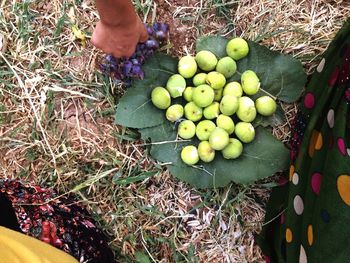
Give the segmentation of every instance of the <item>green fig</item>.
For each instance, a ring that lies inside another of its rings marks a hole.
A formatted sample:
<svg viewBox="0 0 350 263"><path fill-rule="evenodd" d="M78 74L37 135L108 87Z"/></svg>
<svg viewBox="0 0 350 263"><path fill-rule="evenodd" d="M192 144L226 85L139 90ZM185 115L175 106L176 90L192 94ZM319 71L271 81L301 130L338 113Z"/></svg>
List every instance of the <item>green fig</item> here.
<svg viewBox="0 0 350 263"><path fill-rule="evenodd" d="M199 160L199 158L198 151L196 147L192 145L188 145L183 148L181 152L181 158L184 163L188 165L192 165L196 164Z"/></svg>
<svg viewBox="0 0 350 263"><path fill-rule="evenodd" d="M243 90L240 83L238 82L230 82L226 84L223 90L223 95L232 95L237 97L241 97L243 93Z"/></svg>
<svg viewBox="0 0 350 263"><path fill-rule="evenodd" d="M209 142L207 141L203 141L199 143L198 148L198 154L201 161L208 163L214 160L215 156L215 150L211 147Z"/></svg>
<svg viewBox="0 0 350 263"><path fill-rule="evenodd" d="M214 71L210 72L207 75L206 83L212 87L214 89L220 89L224 87L226 83L226 80L224 75L218 72Z"/></svg>
<svg viewBox="0 0 350 263"><path fill-rule="evenodd" d="M191 121L189 120L185 120L181 122L178 127L178 135L183 139L190 139L194 137L195 136L196 128L195 124Z"/></svg>
<svg viewBox="0 0 350 263"><path fill-rule="evenodd" d="M223 93L223 89L222 88L220 89L214 89L214 101L218 101L217 102L221 101Z"/></svg>
<svg viewBox="0 0 350 263"><path fill-rule="evenodd" d="M216 122L217 127L223 128L229 135L233 133L234 131L234 123L231 117L222 114L217 117Z"/></svg>
<svg viewBox="0 0 350 263"><path fill-rule="evenodd" d="M243 39L238 37L230 40L227 44L226 48L226 52L228 55L228 56L237 61L238 60L247 56L249 52L249 46L247 42Z"/></svg>
<svg viewBox="0 0 350 263"><path fill-rule="evenodd" d="M186 88L183 93L183 95L184 99L188 102L192 101L192 99L193 87L189 87L191 86L187 87Z"/></svg>
<svg viewBox="0 0 350 263"><path fill-rule="evenodd" d="M169 92L172 98L176 98L182 96L183 93L186 87L186 80L179 74L173 74L168 80L166 86L166 88Z"/></svg>
<svg viewBox="0 0 350 263"><path fill-rule="evenodd" d="M174 122L181 118L184 114L184 110L182 105L180 104L173 104L175 105L171 105L166 111L166 117L169 121Z"/></svg>
<svg viewBox="0 0 350 263"><path fill-rule="evenodd" d="M254 95L259 91L260 87L260 81L255 72L251 70L244 71L241 77L242 88L245 94L246 93L248 95Z"/></svg>
<svg viewBox="0 0 350 263"><path fill-rule="evenodd" d="M151 93L151 100L154 105L155 106L160 109L167 109L171 104L171 98L169 93L165 88L161 87L157 87L153 89Z"/></svg>
<svg viewBox="0 0 350 263"><path fill-rule="evenodd" d="M242 154L243 150L243 145L239 140L234 138L230 138L229 140L229 144L221 151L224 158L227 159L235 159L239 157Z"/></svg>
<svg viewBox="0 0 350 263"><path fill-rule="evenodd" d="M277 106L275 100L268 96L261 96L263 97L259 97L255 102L256 109L258 113L264 116L270 116L274 114L276 110Z"/></svg>
<svg viewBox="0 0 350 263"><path fill-rule="evenodd" d="M245 96L238 98L238 109L236 113L238 118L243 121L246 122L251 122L255 119L256 115L256 111L255 104L253 100L246 96Z"/></svg>
<svg viewBox="0 0 350 263"><path fill-rule="evenodd" d="M221 150L225 148L229 142L229 136L227 132L223 129L219 127L216 127L211 133L209 137L209 142L212 148L216 150Z"/></svg>
<svg viewBox="0 0 350 263"><path fill-rule="evenodd" d="M207 84L206 83L207 74L205 73L199 73L195 75L192 80L194 86L198 86L203 84Z"/></svg>
<svg viewBox="0 0 350 263"><path fill-rule="evenodd" d="M218 117L220 113L220 104L218 102L214 102L208 106L203 110L203 114L206 119L210 120Z"/></svg>
<svg viewBox="0 0 350 263"><path fill-rule="evenodd" d="M200 120L202 118L203 114L203 109L195 104L192 100L191 102L189 102L184 106L184 110L185 116L187 119L195 122Z"/></svg>
<svg viewBox="0 0 350 263"><path fill-rule="evenodd" d="M197 87L193 88L192 97L192 101L197 105L200 107L205 107L210 105L214 100L214 90L208 85L204 84Z"/></svg>
<svg viewBox="0 0 350 263"><path fill-rule="evenodd" d="M220 112L227 116L233 115L238 110L239 106L239 101L236 96L228 95L224 95L220 103Z"/></svg>
<svg viewBox="0 0 350 263"><path fill-rule="evenodd" d="M179 60L178 67L178 71L182 77L183 76L185 78L190 78L194 76L197 70L197 64L194 57L193 57L189 55L183 57Z"/></svg>
<svg viewBox="0 0 350 263"><path fill-rule="evenodd" d="M199 122L196 127L196 135L199 140L203 141L208 140L211 133L216 127L216 126L213 121L207 120L203 120Z"/></svg>
<svg viewBox="0 0 350 263"><path fill-rule="evenodd" d="M243 122L238 122L235 127L235 131L234 131L236 135L239 140L245 143L249 143L253 141L255 137L255 130L252 124L251 123Z"/></svg>
<svg viewBox="0 0 350 263"><path fill-rule="evenodd" d="M218 61L216 57L211 51L203 50L201 51L200 51L196 54L195 59L199 68L205 71L210 71L214 69L215 69L216 66Z"/></svg>
<svg viewBox="0 0 350 263"><path fill-rule="evenodd" d="M237 68L236 62L230 57L226 56L228 57L224 57L219 60L216 66L216 71L224 75L226 77L224 78L229 78L233 76L236 72Z"/></svg>

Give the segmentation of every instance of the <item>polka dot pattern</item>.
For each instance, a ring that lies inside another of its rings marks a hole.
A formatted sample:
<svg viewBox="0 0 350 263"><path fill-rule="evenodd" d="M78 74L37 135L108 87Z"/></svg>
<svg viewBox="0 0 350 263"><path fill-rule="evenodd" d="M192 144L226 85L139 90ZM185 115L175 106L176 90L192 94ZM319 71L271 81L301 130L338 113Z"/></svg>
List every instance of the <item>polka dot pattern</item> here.
<svg viewBox="0 0 350 263"><path fill-rule="evenodd" d="M271 263L271 261L270 257L269 257L265 255L264 257L265 261L265 263Z"/></svg>
<svg viewBox="0 0 350 263"><path fill-rule="evenodd" d="M339 69L337 66L333 71L331 76L329 80L328 81L328 85L332 87L333 86L334 86L337 81L339 74Z"/></svg>
<svg viewBox="0 0 350 263"><path fill-rule="evenodd" d="M291 165L289 171L289 180L292 181L292 178L295 171L295 169L294 165Z"/></svg>
<svg viewBox="0 0 350 263"><path fill-rule="evenodd" d="M346 205L350 206L350 176L348 175L340 175L337 180L337 186L338 192L341 198Z"/></svg>
<svg viewBox="0 0 350 263"><path fill-rule="evenodd" d="M345 143L343 138L338 138L337 141L338 148L341 154L345 156L346 154L346 150Z"/></svg>
<svg viewBox="0 0 350 263"><path fill-rule="evenodd" d="M299 175L296 173L294 173L292 179L293 184L296 185L299 183Z"/></svg>
<svg viewBox="0 0 350 263"><path fill-rule="evenodd" d="M310 92L309 92L305 95L304 102L304 106L308 109L312 109L314 107L315 103L315 99L314 95Z"/></svg>
<svg viewBox="0 0 350 263"><path fill-rule="evenodd" d="M299 262L300 263L307 263L307 258L305 250L303 246L301 245L300 249Z"/></svg>
<svg viewBox="0 0 350 263"><path fill-rule="evenodd" d="M318 73L321 73L322 72L325 65L325 58L323 58L317 67L317 69L316 69Z"/></svg>
<svg viewBox="0 0 350 263"><path fill-rule="evenodd" d="M313 230L313 226L311 225L309 225L307 230L307 234L309 246L312 246L314 238Z"/></svg>
<svg viewBox="0 0 350 263"><path fill-rule="evenodd" d="M334 126L334 110L332 109L331 108L328 112L327 117L327 121L330 128L333 128Z"/></svg>
<svg viewBox="0 0 350 263"><path fill-rule="evenodd" d="M324 208L321 212L321 217L322 219L325 223L329 223L330 221L330 215Z"/></svg>
<svg viewBox="0 0 350 263"><path fill-rule="evenodd" d="M302 214L304 210L304 204L302 198L298 195L296 195L293 201L293 203L294 209L297 215L302 215Z"/></svg>
<svg viewBox="0 0 350 263"><path fill-rule="evenodd" d="M287 243L291 243L293 239L293 235L291 229L287 228L286 231L285 235L286 241Z"/></svg>
<svg viewBox="0 0 350 263"><path fill-rule="evenodd" d="M320 150L322 148L323 144L323 138L321 133L315 130L313 130L310 141L309 146L308 152L310 157L313 157L315 150Z"/></svg>
<svg viewBox="0 0 350 263"><path fill-rule="evenodd" d="M319 173L314 173L311 178L311 185L313 192L317 195L321 194L320 193L320 191L322 180L322 175Z"/></svg>
<svg viewBox="0 0 350 263"><path fill-rule="evenodd" d="M283 225L285 221L285 215L286 214L282 213L280 218L280 222L282 226Z"/></svg>

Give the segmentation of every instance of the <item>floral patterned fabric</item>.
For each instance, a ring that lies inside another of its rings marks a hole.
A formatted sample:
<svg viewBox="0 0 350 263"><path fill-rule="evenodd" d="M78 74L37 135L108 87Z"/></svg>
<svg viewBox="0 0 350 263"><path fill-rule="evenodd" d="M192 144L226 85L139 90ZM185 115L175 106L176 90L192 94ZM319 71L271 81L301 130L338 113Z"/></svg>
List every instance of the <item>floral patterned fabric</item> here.
<svg viewBox="0 0 350 263"><path fill-rule="evenodd" d="M96 225L95 221L84 208L71 197L67 196L58 196L54 191L34 185L27 185L15 180L0 180L0 206L1 210L0 225L23 233L38 239L66 252L76 258L79 262L98 263L105 263L114 262L112 252L108 245L106 236Z"/></svg>
<svg viewBox="0 0 350 263"><path fill-rule="evenodd" d="M291 160L288 183L274 189L269 202L263 230L258 238L258 242L266 256L266 262L310 263L314 262L321 263L343 263L350 262L350 248L349 244L350 230L350 121L350 20L348 20L329 46L315 72L312 76L307 86L294 127L291 145Z"/></svg>

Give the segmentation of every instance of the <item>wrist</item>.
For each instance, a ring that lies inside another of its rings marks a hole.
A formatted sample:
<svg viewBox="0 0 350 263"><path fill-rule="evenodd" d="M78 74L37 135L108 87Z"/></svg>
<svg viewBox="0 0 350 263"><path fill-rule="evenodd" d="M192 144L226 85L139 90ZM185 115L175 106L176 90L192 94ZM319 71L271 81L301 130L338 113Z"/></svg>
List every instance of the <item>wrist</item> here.
<svg viewBox="0 0 350 263"><path fill-rule="evenodd" d="M101 22L106 26L111 27L129 27L134 26L137 22L138 17L130 0L96 0L96 6L99 12Z"/></svg>
<svg viewBox="0 0 350 263"><path fill-rule="evenodd" d="M115 28L117 27L132 28L137 24L138 18L137 16L129 16L128 18L122 17L124 18L115 19L117 18L112 19L108 18L102 18L100 19L101 23L108 27Z"/></svg>

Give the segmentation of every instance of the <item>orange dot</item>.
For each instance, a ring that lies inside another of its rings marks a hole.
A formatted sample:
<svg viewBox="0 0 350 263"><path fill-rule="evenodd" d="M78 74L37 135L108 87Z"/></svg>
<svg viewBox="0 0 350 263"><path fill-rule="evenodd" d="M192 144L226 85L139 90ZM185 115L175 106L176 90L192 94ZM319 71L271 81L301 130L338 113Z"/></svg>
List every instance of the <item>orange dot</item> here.
<svg viewBox="0 0 350 263"><path fill-rule="evenodd" d="M289 171L289 181L291 181L294 173L295 172L295 168L294 165L291 165Z"/></svg>
<svg viewBox="0 0 350 263"><path fill-rule="evenodd" d="M309 146L308 152L310 157L313 157L315 150L320 150L322 148L323 144L323 138L321 133L315 130L312 133L310 141Z"/></svg>
<svg viewBox="0 0 350 263"><path fill-rule="evenodd" d="M323 137L321 133L319 133L317 137L316 144L315 143L315 148L316 150L320 150L322 148L323 144Z"/></svg>
<svg viewBox="0 0 350 263"><path fill-rule="evenodd" d="M285 235L286 239L287 242L290 243L292 242L293 236L291 229L287 228L286 231Z"/></svg>
<svg viewBox="0 0 350 263"><path fill-rule="evenodd" d="M339 194L343 201L349 206L350 206L350 176L348 175L340 175L337 180L337 186Z"/></svg>
<svg viewBox="0 0 350 263"><path fill-rule="evenodd" d="M309 245L312 246L314 237L313 236L313 229L312 225L309 225L307 230L308 240Z"/></svg>

